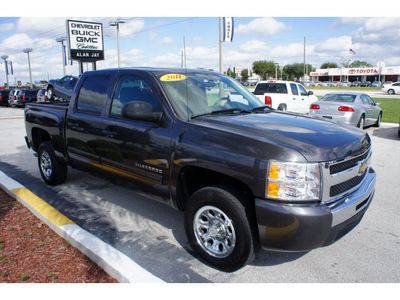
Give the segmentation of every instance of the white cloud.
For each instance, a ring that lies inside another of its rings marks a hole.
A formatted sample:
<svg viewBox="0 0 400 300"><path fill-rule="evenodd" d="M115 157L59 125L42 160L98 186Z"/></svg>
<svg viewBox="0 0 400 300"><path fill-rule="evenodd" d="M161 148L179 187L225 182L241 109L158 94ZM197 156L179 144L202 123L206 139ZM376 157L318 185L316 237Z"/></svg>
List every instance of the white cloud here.
<svg viewBox="0 0 400 300"><path fill-rule="evenodd" d="M123 24L120 24L119 28L120 30L120 37L123 38L127 37L134 38L136 33L143 29L145 24L145 23L143 20L139 19L135 19L133 20ZM116 32L115 35L116 37Z"/></svg>
<svg viewBox="0 0 400 300"><path fill-rule="evenodd" d="M337 53L345 51L348 52L349 50L352 46L352 40L351 36L339 36L341 37L330 38L325 41L316 44L314 49L316 53L321 52Z"/></svg>
<svg viewBox="0 0 400 300"><path fill-rule="evenodd" d="M239 51L245 53L256 53L265 52L269 51L270 48L265 42L257 40L250 40L238 46Z"/></svg>
<svg viewBox="0 0 400 300"><path fill-rule="evenodd" d="M281 31L291 30L291 27L284 24L284 23L276 21L274 18L266 17L268 18L260 18L256 19L245 25L240 24L235 31L236 33L249 35L250 34L256 34L265 37L269 37L274 35Z"/></svg>
<svg viewBox="0 0 400 300"><path fill-rule="evenodd" d="M5 24L1 24L0 28L0 32L5 32L14 30L15 26L15 24L11 23L7 23Z"/></svg>
<svg viewBox="0 0 400 300"><path fill-rule="evenodd" d="M58 17L51 18L51 17L47 18L31 17L23 17L18 20L17 25L17 31L20 32L35 34L43 34L62 35L66 35L66 19Z"/></svg>
<svg viewBox="0 0 400 300"><path fill-rule="evenodd" d="M158 43L163 44L171 44L175 41L170 37L165 37Z"/></svg>

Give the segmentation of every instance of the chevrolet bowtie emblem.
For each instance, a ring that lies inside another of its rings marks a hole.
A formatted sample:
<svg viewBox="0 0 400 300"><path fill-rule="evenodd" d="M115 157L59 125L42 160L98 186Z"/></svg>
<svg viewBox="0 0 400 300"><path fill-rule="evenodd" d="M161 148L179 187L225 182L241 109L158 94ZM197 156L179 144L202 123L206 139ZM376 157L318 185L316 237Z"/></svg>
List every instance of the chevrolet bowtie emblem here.
<svg viewBox="0 0 400 300"><path fill-rule="evenodd" d="M363 175L366 171L368 167L368 165L365 161L363 162L362 163L359 169L359 176Z"/></svg>

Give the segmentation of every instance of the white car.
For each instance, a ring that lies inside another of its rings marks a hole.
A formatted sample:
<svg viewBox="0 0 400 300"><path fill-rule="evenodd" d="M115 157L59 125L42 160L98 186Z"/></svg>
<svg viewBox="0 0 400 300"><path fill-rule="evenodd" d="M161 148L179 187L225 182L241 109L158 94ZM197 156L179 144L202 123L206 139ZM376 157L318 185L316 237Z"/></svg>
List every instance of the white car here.
<svg viewBox="0 0 400 300"><path fill-rule="evenodd" d="M400 94L400 82L394 82L396 83L388 84L383 84L382 88L381 89L382 92L390 94Z"/></svg>

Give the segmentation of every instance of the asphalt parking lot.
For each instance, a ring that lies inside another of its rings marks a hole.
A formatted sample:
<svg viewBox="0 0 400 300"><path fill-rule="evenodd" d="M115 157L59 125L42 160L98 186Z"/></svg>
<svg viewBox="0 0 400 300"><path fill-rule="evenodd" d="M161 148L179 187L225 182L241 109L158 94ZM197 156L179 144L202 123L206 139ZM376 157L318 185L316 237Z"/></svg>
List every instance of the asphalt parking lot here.
<svg viewBox="0 0 400 300"><path fill-rule="evenodd" d="M261 251L257 259L251 264L234 273L224 273L208 267L195 258L186 239L183 224L183 214L155 201L149 201L142 196L105 178L71 169L66 182L60 186L49 187L42 181L33 152L27 148L24 140L25 130L22 109L0 107L0 170L23 185L85 229L120 251L151 273L166 282L229 283L333 283L383 283L400 283L400 217L400 140L397 136L398 124L382 124L380 128L366 128L373 141L373 153L372 164L377 174L376 192L374 200L361 223L350 233L333 245L305 253L282 253Z"/></svg>

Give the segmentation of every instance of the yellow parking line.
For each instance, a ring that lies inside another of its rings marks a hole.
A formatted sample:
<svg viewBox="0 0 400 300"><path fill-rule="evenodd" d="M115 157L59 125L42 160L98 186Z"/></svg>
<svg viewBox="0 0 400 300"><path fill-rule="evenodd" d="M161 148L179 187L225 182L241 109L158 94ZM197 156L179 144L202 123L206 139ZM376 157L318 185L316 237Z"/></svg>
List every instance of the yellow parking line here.
<svg viewBox="0 0 400 300"><path fill-rule="evenodd" d="M25 201L34 208L46 218L54 224L60 226L71 224L77 224L71 220L63 215L50 205L27 189L25 188L17 188L10 191L20 198Z"/></svg>

